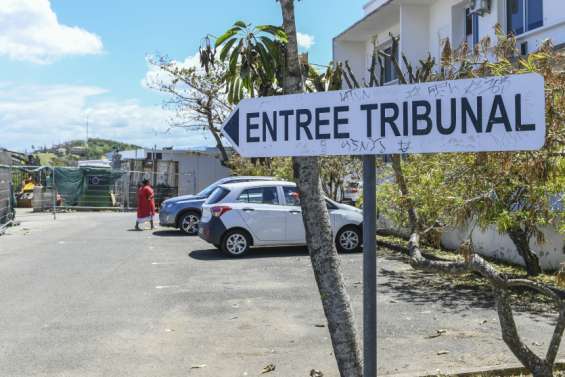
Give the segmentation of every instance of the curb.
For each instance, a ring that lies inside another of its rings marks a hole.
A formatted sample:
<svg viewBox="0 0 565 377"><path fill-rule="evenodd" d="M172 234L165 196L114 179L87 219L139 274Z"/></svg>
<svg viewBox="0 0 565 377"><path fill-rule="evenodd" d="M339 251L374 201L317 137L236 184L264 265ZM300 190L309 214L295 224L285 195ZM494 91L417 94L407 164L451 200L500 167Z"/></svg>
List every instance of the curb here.
<svg viewBox="0 0 565 377"><path fill-rule="evenodd" d="M394 374L379 374L380 376L387 377L452 377L500 377L526 374L529 372L520 364L503 364L498 366L486 367L479 370L470 368L466 369L442 371L438 370L436 374L431 374L425 371L414 371L410 373ZM555 362L555 370L565 370L565 359L562 359Z"/></svg>

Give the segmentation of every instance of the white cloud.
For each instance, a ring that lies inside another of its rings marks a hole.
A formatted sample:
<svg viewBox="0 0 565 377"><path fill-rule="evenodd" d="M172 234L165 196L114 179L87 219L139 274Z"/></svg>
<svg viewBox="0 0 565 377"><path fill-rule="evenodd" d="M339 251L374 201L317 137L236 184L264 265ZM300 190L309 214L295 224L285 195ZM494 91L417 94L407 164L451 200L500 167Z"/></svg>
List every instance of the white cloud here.
<svg viewBox="0 0 565 377"><path fill-rule="evenodd" d="M145 76L141 81L141 84L144 88L151 89L156 85L169 83L173 79L171 75L162 70L157 66L152 64L148 64L149 68ZM180 61L172 60L170 63L175 65L179 68L194 68L201 69L199 53L193 55L188 57L184 61ZM149 60L154 57L150 56L146 59Z"/></svg>
<svg viewBox="0 0 565 377"><path fill-rule="evenodd" d="M31 145L39 146L55 144L74 139L81 139L85 137L85 123L87 116L89 123L89 136L116 140L145 146L200 145L211 145L211 138L199 131L188 132L180 129L169 130L169 121L172 114L158 106L143 106L134 100L110 101L97 101L93 104L97 96L108 92L99 87L68 85L16 85L0 82L0 147L17 150L29 149Z"/></svg>
<svg viewBox="0 0 565 377"><path fill-rule="evenodd" d="M307 50L311 48L315 43L315 39L314 36L308 34L297 32L297 42L299 47L304 49Z"/></svg>
<svg viewBox="0 0 565 377"><path fill-rule="evenodd" d="M50 0L2 0L0 7L0 55L5 55L14 60L27 61L35 63L44 64L52 62L58 58L67 55L76 55L97 54L102 52L103 46L100 37L79 27L60 24L56 15L51 8Z"/></svg>

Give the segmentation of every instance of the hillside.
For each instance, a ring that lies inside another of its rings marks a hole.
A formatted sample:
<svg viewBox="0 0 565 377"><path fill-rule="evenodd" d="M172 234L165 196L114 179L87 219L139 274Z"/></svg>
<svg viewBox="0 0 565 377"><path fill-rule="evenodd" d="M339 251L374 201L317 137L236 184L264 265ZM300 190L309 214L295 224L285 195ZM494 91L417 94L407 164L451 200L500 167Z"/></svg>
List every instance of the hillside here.
<svg viewBox="0 0 565 377"><path fill-rule="evenodd" d="M106 154L115 150L125 150L142 148L136 145L104 139L92 138L88 140L88 148L86 148L84 140L73 140L47 148L43 148L34 152L34 156L40 159L42 165L75 166L78 160L94 160L103 159Z"/></svg>

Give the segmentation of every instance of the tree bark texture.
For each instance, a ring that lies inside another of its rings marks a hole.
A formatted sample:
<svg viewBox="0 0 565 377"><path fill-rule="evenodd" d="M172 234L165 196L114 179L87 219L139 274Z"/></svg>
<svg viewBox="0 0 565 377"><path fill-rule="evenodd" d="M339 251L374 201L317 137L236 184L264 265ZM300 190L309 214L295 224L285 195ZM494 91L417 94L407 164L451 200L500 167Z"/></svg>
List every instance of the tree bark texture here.
<svg viewBox="0 0 565 377"><path fill-rule="evenodd" d="M340 265L340 260L335 247L333 236L320 178L319 161L317 157L294 157L293 162L294 174L300 194L302 212L306 233L306 239L315 277L320 294L340 375L344 377L362 377L362 358L351 304L346 289ZM303 92L302 76L299 62L294 11L294 0L280 0L283 19L283 26L288 38L285 61L286 65L283 80L284 94L299 93Z"/></svg>
<svg viewBox="0 0 565 377"><path fill-rule="evenodd" d="M513 353L527 369L531 372L534 377L553 377L553 361L549 362L540 358L527 347L521 340L519 336L513 316L512 309L509 300L509 293L507 290L495 287L494 290L496 301L496 306L501 326L503 340Z"/></svg>
<svg viewBox="0 0 565 377"><path fill-rule="evenodd" d="M529 276L536 276L542 273L541 269L538 256L530 250L529 241L529 237L526 231L519 229L512 229L507 232L510 238L514 244L519 254L523 258L526 268L527 272Z"/></svg>

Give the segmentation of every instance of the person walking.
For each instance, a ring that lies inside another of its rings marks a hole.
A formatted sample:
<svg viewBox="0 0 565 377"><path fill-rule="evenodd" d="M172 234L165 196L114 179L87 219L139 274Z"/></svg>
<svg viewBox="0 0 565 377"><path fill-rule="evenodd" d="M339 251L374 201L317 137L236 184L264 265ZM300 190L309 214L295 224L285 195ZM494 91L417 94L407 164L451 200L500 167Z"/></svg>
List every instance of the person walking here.
<svg viewBox="0 0 565 377"><path fill-rule="evenodd" d="M150 184L149 179L143 179L142 183L137 193L137 218L135 228L135 230L142 230L139 225L149 221L152 229L154 229L154 222L153 217L156 211L155 210L154 191Z"/></svg>

